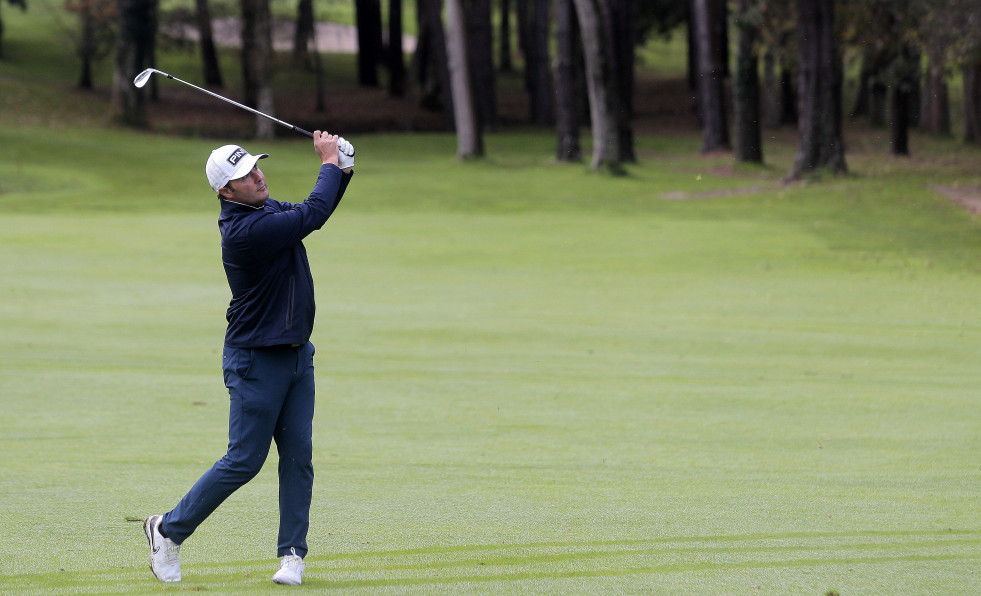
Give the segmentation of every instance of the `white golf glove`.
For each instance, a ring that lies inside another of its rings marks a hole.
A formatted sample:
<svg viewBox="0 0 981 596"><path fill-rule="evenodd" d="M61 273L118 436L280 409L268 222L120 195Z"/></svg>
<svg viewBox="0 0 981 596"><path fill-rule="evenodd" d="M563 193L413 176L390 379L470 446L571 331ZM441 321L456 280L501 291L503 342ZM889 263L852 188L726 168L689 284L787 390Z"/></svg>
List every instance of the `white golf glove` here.
<svg viewBox="0 0 981 596"><path fill-rule="evenodd" d="M352 144L342 137L338 138L338 151L339 155L338 166L340 169L345 170L354 166L355 147Z"/></svg>

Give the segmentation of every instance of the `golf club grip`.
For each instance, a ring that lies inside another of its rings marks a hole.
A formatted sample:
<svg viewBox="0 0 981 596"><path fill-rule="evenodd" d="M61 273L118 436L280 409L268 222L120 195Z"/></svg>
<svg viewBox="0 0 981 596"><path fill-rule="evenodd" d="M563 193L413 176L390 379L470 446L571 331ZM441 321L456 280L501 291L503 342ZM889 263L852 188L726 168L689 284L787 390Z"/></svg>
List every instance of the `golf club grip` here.
<svg viewBox="0 0 981 596"><path fill-rule="evenodd" d="M303 134L311 138L313 138L313 134L311 132L296 126L293 126L292 129Z"/></svg>

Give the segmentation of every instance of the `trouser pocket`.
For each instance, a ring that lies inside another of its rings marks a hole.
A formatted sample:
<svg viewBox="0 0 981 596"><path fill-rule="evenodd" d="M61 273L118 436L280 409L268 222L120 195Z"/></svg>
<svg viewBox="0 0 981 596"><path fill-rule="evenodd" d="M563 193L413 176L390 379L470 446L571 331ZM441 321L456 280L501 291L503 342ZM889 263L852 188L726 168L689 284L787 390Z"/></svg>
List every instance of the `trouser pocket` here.
<svg viewBox="0 0 981 596"><path fill-rule="evenodd" d="M222 367L225 386L230 388L240 380L247 378L252 366L254 358L254 350L249 348L235 348L224 345L222 355Z"/></svg>

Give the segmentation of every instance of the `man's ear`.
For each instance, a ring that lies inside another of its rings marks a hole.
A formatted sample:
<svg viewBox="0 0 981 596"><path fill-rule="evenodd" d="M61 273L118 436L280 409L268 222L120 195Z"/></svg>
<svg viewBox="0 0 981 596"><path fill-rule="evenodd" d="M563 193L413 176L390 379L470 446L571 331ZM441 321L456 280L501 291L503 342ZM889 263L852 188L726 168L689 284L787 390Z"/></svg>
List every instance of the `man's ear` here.
<svg viewBox="0 0 981 596"><path fill-rule="evenodd" d="M234 198L234 194L230 186L226 185L226 186L219 189L218 194L223 198L230 200Z"/></svg>

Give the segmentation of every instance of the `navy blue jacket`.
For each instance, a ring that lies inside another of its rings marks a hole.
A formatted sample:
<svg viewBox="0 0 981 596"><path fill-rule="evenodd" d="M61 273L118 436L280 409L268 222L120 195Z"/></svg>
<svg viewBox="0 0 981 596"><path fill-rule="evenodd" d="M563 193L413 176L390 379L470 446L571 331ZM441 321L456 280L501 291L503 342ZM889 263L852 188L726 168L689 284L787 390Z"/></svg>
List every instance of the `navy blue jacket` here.
<svg viewBox="0 0 981 596"><path fill-rule="evenodd" d="M225 339L226 346L244 348L306 343L312 333L315 311L313 281L302 239L323 226L338 205L353 174L345 174L333 164L321 166L316 185L307 200L295 205L269 199L259 208L222 200L218 223L221 236L222 260L232 296L226 316L228 323Z"/></svg>

